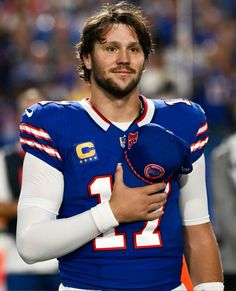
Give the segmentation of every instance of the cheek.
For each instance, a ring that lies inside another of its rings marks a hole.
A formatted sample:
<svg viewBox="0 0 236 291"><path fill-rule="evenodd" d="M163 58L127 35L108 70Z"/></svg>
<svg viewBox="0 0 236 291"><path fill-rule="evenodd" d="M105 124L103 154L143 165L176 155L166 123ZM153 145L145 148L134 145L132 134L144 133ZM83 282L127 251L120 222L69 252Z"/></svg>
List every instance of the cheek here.
<svg viewBox="0 0 236 291"><path fill-rule="evenodd" d="M95 68L97 69L95 70L106 71L110 66L110 61L108 61L106 56L101 55L97 56L96 55L91 59L92 69Z"/></svg>
<svg viewBox="0 0 236 291"><path fill-rule="evenodd" d="M139 60L139 62L141 67L145 67L146 65L146 61L144 57L141 57Z"/></svg>
<svg viewBox="0 0 236 291"><path fill-rule="evenodd" d="M144 57L140 56L135 56L137 57L133 57L132 62L133 66L135 66L137 68L141 68L145 67L145 62L146 64Z"/></svg>
<svg viewBox="0 0 236 291"><path fill-rule="evenodd" d="M141 62L137 62L135 65L137 71L142 72L145 68L145 63L140 61Z"/></svg>

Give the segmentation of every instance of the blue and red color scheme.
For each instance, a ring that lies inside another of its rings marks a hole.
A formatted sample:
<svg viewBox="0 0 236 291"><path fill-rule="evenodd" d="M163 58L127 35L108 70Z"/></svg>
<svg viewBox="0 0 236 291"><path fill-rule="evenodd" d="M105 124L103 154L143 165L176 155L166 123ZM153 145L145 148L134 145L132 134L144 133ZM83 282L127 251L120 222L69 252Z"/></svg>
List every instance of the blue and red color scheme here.
<svg viewBox="0 0 236 291"><path fill-rule="evenodd" d="M64 179L64 198L60 208L58 219L65 218L84 212L99 203L111 197L113 181L117 163L123 162L124 172L124 182L130 187L136 187L148 184L137 177L126 164L125 155L129 135L140 131L142 127L152 123L163 127L187 143L190 149L189 160L191 164L201 156L208 139L206 117L199 105L181 99L173 103L163 100L150 100L140 96L144 109L140 117L132 123L126 131L122 131L91 107L87 100L58 103L52 102L34 105L30 108L32 113L30 117L24 113L20 130L20 138L24 150L42 160L63 173ZM58 259L62 283L66 286L83 289L119 291L117 290L154 291L159 290L168 291L180 285L183 250L182 221L178 204L179 192L178 174L172 173L167 184L168 198L162 219L150 222L141 221L133 223L121 224L116 228L67 255ZM161 165L165 171L162 179L174 161L167 161ZM137 145L138 140L131 138L132 148Z"/></svg>

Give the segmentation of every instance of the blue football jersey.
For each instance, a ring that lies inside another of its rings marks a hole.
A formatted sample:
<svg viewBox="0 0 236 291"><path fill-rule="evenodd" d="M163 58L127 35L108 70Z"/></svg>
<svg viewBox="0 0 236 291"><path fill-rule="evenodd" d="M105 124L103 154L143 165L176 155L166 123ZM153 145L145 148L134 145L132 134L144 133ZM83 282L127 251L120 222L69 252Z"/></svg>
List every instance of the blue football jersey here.
<svg viewBox="0 0 236 291"><path fill-rule="evenodd" d="M141 114L126 131L122 131L100 114L87 100L66 102L47 102L34 105L25 111L20 126L20 141L24 150L39 158L63 173L64 177L64 196L59 212L58 219L70 217L83 212L102 202L110 199L117 163L124 162L124 156L128 142L131 146L136 140L135 134L141 127L152 123L157 124L169 130L188 144L190 151L191 164L200 157L208 140L206 116L200 106L187 100L151 100L140 96L144 109ZM98 290L125 290L168 291L180 285L180 278L182 266L183 246L182 221L178 205L179 193L178 175L173 175L167 182L168 199L164 209L164 214L161 218L154 221L147 221L121 224L116 228L103 234L71 253L59 258L59 268L63 285L76 288ZM127 185L133 187L145 185L145 183L130 172L124 171L124 180Z"/></svg>

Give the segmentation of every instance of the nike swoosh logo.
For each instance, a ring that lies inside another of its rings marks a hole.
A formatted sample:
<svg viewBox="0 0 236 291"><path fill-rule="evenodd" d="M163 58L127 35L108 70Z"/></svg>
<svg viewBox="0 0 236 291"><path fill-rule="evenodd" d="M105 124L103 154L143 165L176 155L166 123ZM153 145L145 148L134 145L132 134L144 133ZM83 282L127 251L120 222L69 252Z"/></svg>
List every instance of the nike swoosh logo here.
<svg viewBox="0 0 236 291"><path fill-rule="evenodd" d="M33 114L33 110L27 109L25 110L26 114L29 118L32 117Z"/></svg>

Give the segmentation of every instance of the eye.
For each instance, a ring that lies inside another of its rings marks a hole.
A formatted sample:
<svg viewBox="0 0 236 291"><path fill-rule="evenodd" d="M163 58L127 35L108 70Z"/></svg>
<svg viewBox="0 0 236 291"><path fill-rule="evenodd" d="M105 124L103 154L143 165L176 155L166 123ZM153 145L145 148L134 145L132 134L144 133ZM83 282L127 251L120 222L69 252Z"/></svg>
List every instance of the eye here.
<svg viewBox="0 0 236 291"><path fill-rule="evenodd" d="M131 51L129 52L136 53L140 52L140 48L138 47L131 47L129 50Z"/></svg>
<svg viewBox="0 0 236 291"><path fill-rule="evenodd" d="M117 48L112 46L108 46L107 48L106 46L106 51L110 53L114 53L117 52Z"/></svg>

